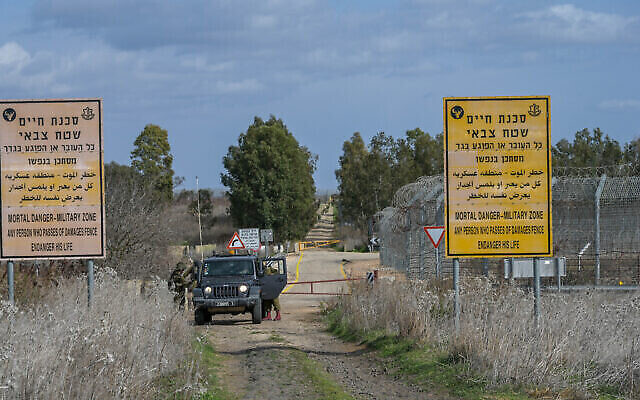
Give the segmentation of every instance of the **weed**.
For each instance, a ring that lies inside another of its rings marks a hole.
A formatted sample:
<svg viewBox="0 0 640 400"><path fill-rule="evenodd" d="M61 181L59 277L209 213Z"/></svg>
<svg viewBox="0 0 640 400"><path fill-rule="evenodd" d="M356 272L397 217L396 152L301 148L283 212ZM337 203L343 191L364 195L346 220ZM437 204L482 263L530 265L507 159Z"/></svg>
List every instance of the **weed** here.
<svg viewBox="0 0 640 400"><path fill-rule="evenodd" d="M278 343L283 343L286 341L285 338L278 334L273 333L268 339L270 341Z"/></svg>

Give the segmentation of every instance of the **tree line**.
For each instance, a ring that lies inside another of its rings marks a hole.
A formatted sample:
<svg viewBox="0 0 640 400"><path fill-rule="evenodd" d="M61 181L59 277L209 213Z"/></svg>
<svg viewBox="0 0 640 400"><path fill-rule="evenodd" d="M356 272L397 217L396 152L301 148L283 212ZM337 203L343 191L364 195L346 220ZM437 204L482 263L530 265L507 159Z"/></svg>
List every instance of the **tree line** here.
<svg viewBox="0 0 640 400"><path fill-rule="evenodd" d="M164 275L169 268L167 252L170 245L198 243L198 213L202 222L203 236L206 243L221 242L230 238L229 230L244 228L272 228L276 243L303 239L316 220L315 184L313 178L317 157L305 147L300 145L281 119L271 116L266 120L256 117L247 130L238 136L237 145L230 146L222 161L225 169L220 181L227 187L227 201L214 197L212 189L175 191L185 179L175 176L172 166L173 159L167 130L149 123L136 138L130 157L131 165L122 165L114 162L105 164L107 241L107 258L104 262L126 277L153 274ZM226 230L215 230L216 225L224 225ZM214 214L221 206L229 209Z"/></svg>
<svg viewBox="0 0 640 400"><path fill-rule="evenodd" d="M343 144L343 153L339 159L339 167L335 172L338 185L338 212L340 221L365 227L367 219L378 211L391 204L394 194L401 186L414 181L421 176L443 173L443 134L434 137L418 128L406 132L404 137L397 139L382 132L375 135L367 146L358 131Z"/></svg>
<svg viewBox="0 0 640 400"><path fill-rule="evenodd" d="M354 225L360 228L366 228L368 220L377 212L392 204L393 196L398 189L422 176L441 174L444 166L443 133L432 136L418 128L406 131L404 137L397 139L383 132L376 134L366 145L359 132L354 133L351 138L344 142L338 168L335 173L338 184L338 209L341 222ZM576 132L572 141L563 138L551 147L553 167L588 168L628 164L631 171L640 171L640 138L622 145L597 128L591 130L585 129Z"/></svg>
<svg viewBox="0 0 640 400"><path fill-rule="evenodd" d="M164 253L169 244L196 243L198 204L206 241L223 241L213 227L226 224L229 229L255 227L273 229L276 241L282 242L302 239L316 221L316 190L313 176L318 158L299 143L281 119L271 116L266 120L256 117L246 131L239 134L237 144L230 146L222 161L225 169L220 179L226 187L226 201L220 203L210 189L175 191L184 179L175 176L172 167L173 160L166 130L154 124L146 125L134 142L130 165L105 164L107 229L107 249L109 265L117 267L134 265L148 273L165 269L158 260L167 260ZM383 132L376 134L367 145L358 131L344 142L335 175L338 183L338 214L341 222L364 228L375 213L392 204L394 194L402 186L422 176L441 174L443 170L443 133L433 136L419 128L405 131L404 137L396 138ZM597 128L578 131L572 140L562 139L551 148L554 167L578 168L630 164L635 171L640 170L640 138L622 145ZM221 220L212 210L229 206L223 212L225 220ZM128 270L125 275L137 273Z"/></svg>

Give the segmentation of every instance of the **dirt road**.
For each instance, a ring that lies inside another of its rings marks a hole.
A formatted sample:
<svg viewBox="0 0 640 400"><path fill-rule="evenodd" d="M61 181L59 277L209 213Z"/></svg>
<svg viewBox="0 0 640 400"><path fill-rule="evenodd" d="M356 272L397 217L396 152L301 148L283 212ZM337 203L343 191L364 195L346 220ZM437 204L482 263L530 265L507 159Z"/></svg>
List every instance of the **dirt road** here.
<svg viewBox="0 0 640 400"><path fill-rule="evenodd" d="M212 324L199 328L208 334L212 343L224 359L220 377L226 389L240 398L253 399L377 399L420 399L429 397L418 389L396 381L380 367L375 358L365 347L350 343L346 343L326 333L319 314L320 303L328 297L304 295L285 294L280 297L283 309L282 321L266 321L258 325L251 324L249 315L229 316L215 316ZM369 260L377 258L375 254L340 253L327 250L309 250L298 256L289 258L288 265L294 281L297 267L299 281L335 279L342 278L341 265L342 260ZM313 288L317 291L332 291L346 290L344 283L333 283ZM292 287L289 292L309 291L306 284L306 290L301 287Z"/></svg>

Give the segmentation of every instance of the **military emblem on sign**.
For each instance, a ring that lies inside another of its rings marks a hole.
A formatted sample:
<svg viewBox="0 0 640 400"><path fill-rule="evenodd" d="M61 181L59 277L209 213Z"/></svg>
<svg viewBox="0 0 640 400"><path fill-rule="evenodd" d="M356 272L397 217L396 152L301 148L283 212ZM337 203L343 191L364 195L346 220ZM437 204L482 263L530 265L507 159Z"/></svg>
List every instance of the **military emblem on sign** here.
<svg viewBox="0 0 640 400"><path fill-rule="evenodd" d="M538 104L531 104L529 108L528 113L530 116L535 117L539 116L541 114L541 110Z"/></svg>
<svg viewBox="0 0 640 400"><path fill-rule="evenodd" d="M16 111L12 108L8 108L3 111L3 119L4 117L5 121L10 122L14 121L16 117Z"/></svg>
<svg viewBox="0 0 640 400"><path fill-rule="evenodd" d="M451 110L451 116L455 119L459 119L463 117L464 113L464 111L462 107L458 105L455 105Z"/></svg>
<svg viewBox="0 0 640 400"><path fill-rule="evenodd" d="M93 119L95 115L92 108L88 107L87 107L82 110L82 114L81 115L83 119L87 120L91 120Z"/></svg>

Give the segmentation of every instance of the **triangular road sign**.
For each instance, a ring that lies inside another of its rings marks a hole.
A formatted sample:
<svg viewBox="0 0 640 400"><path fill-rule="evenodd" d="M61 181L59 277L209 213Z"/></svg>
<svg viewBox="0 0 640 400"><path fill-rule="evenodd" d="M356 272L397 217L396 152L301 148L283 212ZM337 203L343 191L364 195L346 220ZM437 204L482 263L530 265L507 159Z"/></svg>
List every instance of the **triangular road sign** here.
<svg viewBox="0 0 640 400"><path fill-rule="evenodd" d="M445 230L445 226L427 226L423 228L425 232L431 241L433 245L437 248L439 245L444 235Z"/></svg>
<svg viewBox="0 0 640 400"><path fill-rule="evenodd" d="M227 246L227 249L232 250L246 249L244 244L236 231L233 235Z"/></svg>

